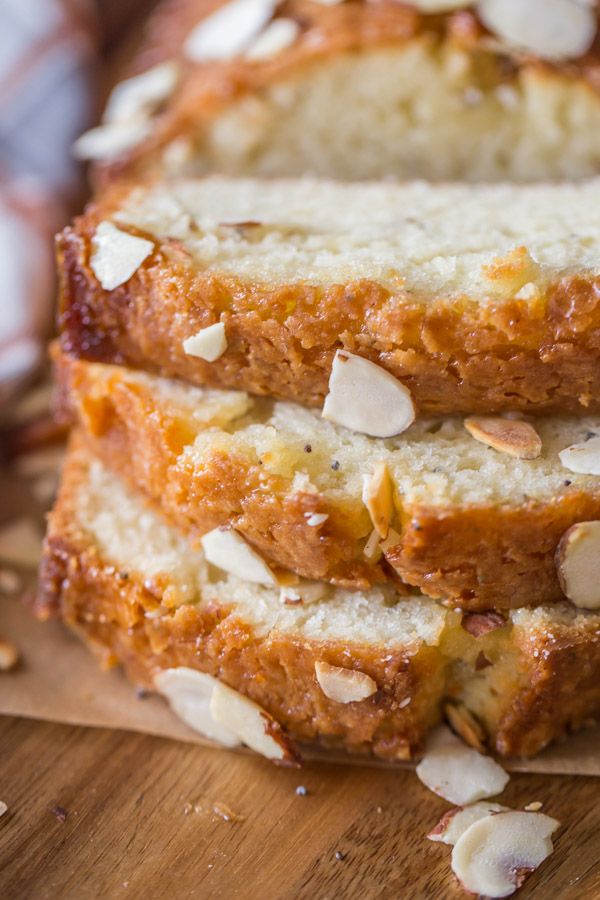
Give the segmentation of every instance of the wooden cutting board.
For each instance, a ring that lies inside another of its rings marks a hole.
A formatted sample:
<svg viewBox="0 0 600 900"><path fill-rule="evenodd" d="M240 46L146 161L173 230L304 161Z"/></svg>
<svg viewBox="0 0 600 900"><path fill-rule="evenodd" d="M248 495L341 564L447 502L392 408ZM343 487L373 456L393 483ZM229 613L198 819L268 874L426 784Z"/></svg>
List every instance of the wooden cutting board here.
<svg viewBox="0 0 600 900"><path fill-rule="evenodd" d="M264 760L131 733L72 727L0 717L0 797L10 808L0 820L0 896L5 900L96 900L100 898L178 898L237 898L325 900L392 898L407 900L465 900L467 896L454 880L449 865L451 848L425 840L425 835L449 806L420 785L413 772L315 764L300 771L277 768ZM502 800L511 807L542 800L544 810L561 821L555 852L518 892L519 900L534 898L573 900L600 898L600 853L597 846L600 821L600 779L530 775L513 775ZM62 823L52 809L58 805L67 812ZM296 793L300 784L306 788L306 796Z"/></svg>

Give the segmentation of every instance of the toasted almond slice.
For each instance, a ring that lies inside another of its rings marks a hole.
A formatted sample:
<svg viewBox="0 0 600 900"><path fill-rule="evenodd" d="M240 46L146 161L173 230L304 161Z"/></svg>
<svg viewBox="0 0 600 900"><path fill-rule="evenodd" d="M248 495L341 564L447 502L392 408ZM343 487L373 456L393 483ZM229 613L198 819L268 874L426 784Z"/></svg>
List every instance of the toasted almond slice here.
<svg viewBox="0 0 600 900"><path fill-rule="evenodd" d="M36 524L31 518L23 517L11 522L0 529L0 560L4 562L27 568L38 568L42 553L42 537Z"/></svg>
<svg viewBox="0 0 600 900"><path fill-rule="evenodd" d="M503 615L489 609L489 611L466 613L461 617L461 627L474 637L478 638L496 629L506 626L506 620Z"/></svg>
<svg viewBox="0 0 600 900"><path fill-rule="evenodd" d="M75 158L81 160L112 161L140 144L152 133L153 125L150 119L144 117L125 121L121 121L95 127L81 135L73 144L72 151Z"/></svg>
<svg viewBox="0 0 600 900"><path fill-rule="evenodd" d="M564 533L556 550L555 561L560 585L566 596L578 607L591 610L600 609L600 520L576 523Z"/></svg>
<svg viewBox="0 0 600 900"><path fill-rule="evenodd" d="M114 87L108 99L102 120L105 124L130 120L142 115L146 116L151 115L170 97L177 85L180 75L180 67L176 61L167 61L119 83Z"/></svg>
<svg viewBox="0 0 600 900"><path fill-rule="evenodd" d="M366 475L363 493L363 500L371 518L372 523L382 540L387 537L389 528L393 513L393 485L385 461L378 461L370 478Z"/></svg>
<svg viewBox="0 0 600 900"><path fill-rule="evenodd" d="M465 890L477 895L493 898L509 897L520 887L526 876L537 868L553 851L551 836L559 825L556 820L540 813L509 810L484 817L470 825L458 840L452 851L452 868Z"/></svg>
<svg viewBox="0 0 600 900"><path fill-rule="evenodd" d="M220 7L209 16L201 20L189 34L184 45L184 52L188 59L197 62L232 58L244 51L271 19L276 5L274 0L230 0L230 2Z"/></svg>
<svg viewBox="0 0 600 900"><path fill-rule="evenodd" d="M104 221L99 224L92 240L93 251L90 261L91 268L104 290L112 290L127 282L133 275L144 261L153 251L154 245L151 241L129 234L116 227L112 222Z"/></svg>
<svg viewBox="0 0 600 900"><path fill-rule="evenodd" d="M226 336L224 323L219 322L200 330L195 335L191 336L183 341L183 349L186 354L212 362L221 357L227 348L228 344Z"/></svg>
<svg viewBox="0 0 600 900"><path fill-rule="evenodd" d="M464 420L465 428L475 439L495 449L519 459L534 459L540 456L542 445L541 439L531 424L523 421L511 420L499 417L470 417Z"/></svg>
<svg viewBox="0 0 600 900"><path fill-rule="evenodd" d="M276 721L257 704L248 698L218 681L213 691L210 702L210 711L215 720L238 736L242 742L259 754L279 762L297 766L301 764L301 756L295 744L285 733Z"/></svg>
<svg viewBox="0 0 600 900"><path fill-rule="evenodd" d="M334 358L329 383L329 392L325 399L322 415L325 419L354 431L376 437L390 437L406 430L414 421L416 413L411 393L403 384L383 368L368 360L348 352L338 350Z"/></svg>
<svg viewBox="0 0 600 900"><path fill-rule="evenodd" d="M464 807L456 807L446 812L431 832L427 835L428 839L437 842L442 842L449 845L454 845L471 824L493 813L508 811L508 807L489 801L481 801Z"/></svg>
<svg viewBox="0 0 600 900"><path fill-rule="evenodd" d="M315 664L316 678L325 695L330 699L340 703L360 702L376 692L377 688L376 682L368 675L360 671L334 666L318 660Z"/></svg>
<svg viewBox="0 0 600 900"><path fill-rule="evenodd" d="M218 680L209 675L187 667L179 667L164 670L155 675L154 682L156 689L167 698L174 712L192 728L208 738L229 747L239 746L242 742L233 731L226 728L216 721L210 710L210 699Z"/></svg>
<svg viewBox="0 0 600 900"><path fill-rule="evenodd" d="M15 646L0 637L0 672L6 672L12 670L17 664L19 660L19 654Z"/></svg>
<svg viewBox="0 0 600 900"><path fill-rule="evenodd" d="M590 49L596 33L596 16L594 4L578 0L496 0L478 0L477 13L483 23L500 38L522 50L530 52L543 59L558 60L579 58Z"/></svg>
<svg viewBox="0 0 600 900"><path fill-rule="evenodd" d="M258 553L249 546L242 536L232 529L216 528L202 537L201 542L207 561L217 567L236 576L242 580L267 585L277 585L276 577L271 569Z"/></svg>
<svg viewBox="0 0 600 900"><path fill-rule="evenodd" d="M558 456L563 466L572 472L580 474L600 475L600 436L596 436L587 440L568 447L564 450L559 452Z"/></svg>
<svg viewBox="0 0 600 900"><path fill-rule="evenodd" d="M509 776L495 761L466 746L461 742L457 741L452 743L442 743L428 750L416 769L417 776L432 791L455 805L464 806L500 793L508 782Z"/></svg>
<svg viewBox="0 0 600 900"><path fill-rule="evenodd" d="M383 554L380 546L380 538L376 530L374 528L363 549L363 552L366 558L375 561Z"/></svg>
<svg viewBox="0 0 600 900"><path fill-rule="evenodd" d="M255 61L271 58L295 42L301 31L299 24L294 20L286 18L280 18L270 23L264 31L258 36L245 53L246 58Z"/></svg>
<svg viewBox="0 0 600 900"><path fill-rule="evenodd" d="M1 817L8 811L8 807L6 803L2 801L0 801L0 817Z"/></svg>
<svg viewBox="0 0 600 900"><path fill-rule="evenodd" d="M463 704L446 703L444 707L445 716L450 725L457 735L462 738L467 745L481 752L485 752L485 745L487 737L485 730Z"/></svg>

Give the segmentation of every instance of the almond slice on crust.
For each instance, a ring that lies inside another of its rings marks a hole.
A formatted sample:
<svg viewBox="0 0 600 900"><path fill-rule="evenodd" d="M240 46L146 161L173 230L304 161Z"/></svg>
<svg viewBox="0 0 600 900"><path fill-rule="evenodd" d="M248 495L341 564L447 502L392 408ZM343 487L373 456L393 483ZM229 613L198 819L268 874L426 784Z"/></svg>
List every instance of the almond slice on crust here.
<svg viewBox="0 0 600 900"><path fill-rule="evenodd" d="M187 667L178 667L158 672L154 678L154 684L158 692L165 696L174 712L189 726L209 739L214 740L228 747L240 746L241 741L236 734L216 721L210 710L210 701L214 688L220 682L212 676Z"/></svg>
<svg viewBox="0 0 600 900"><path fill-rule="evenodd" d="M163 103L167 101L176 88L180 75L180 68L176 61L168 61L159 64L137 75L120 82L114 87L108 99L102 119L105 124L130 120L142 115L148 116L154 114Z"/></svg>
<svg viewBox="0 0 600 900"><path fill-rule="evenodd" d="M204 62L231 59L244 51L272 18L276 5L274 0L230 0L198 23L189 34L184 44L184 52L187 58L195 62Z"/></svg>
<svg viewBox="0 0 600 900"><path fill-rule="evenodd" d="M246 58L253 61L258 61L271 58L295 42L301 31L300 25L292 19L286 18L279 18L269 24L266 28L252 43L245 53Z"/></svg>
<svg viewBox="0 0 600 900"><path fill-rule="evenodd" d="M329 392L325 399L322 414L323 418L356 432L375 437L390 437L405 431L414 421L416 413L411 393L402 383L383 368L362 357L338 349L334 357L329 384Z"/></svg>
<svg viewBox="0 0 600 900"><path fill-rule="evenodd" d="M128 281L154 249L153 242L130 234L116 227L112 222L104 221L99 224L92 239L92 245L93 249L90 261L91 268L102 287L106 290L113 290Z"/></svg>
<svg viewBox="0 0 600 900"><path fill-rule="evenodd" d="M241 741L256 752L281 764L299 766L302 761L298 748L273 718L255 702L219 681L215 686L210 699L210 711L215 721L238 736Z"/></svg>
<svg viewBox="0 0 600 900"><path fill-rule="evenodd" d="M230 573L245 581L268 585L278 585L275 574L261 556L253 550L240 534L233 529L223 529L218 527L203 536L201 542L207 561L218 568Z"/></svg>
<svg viewBox="0 0 600 900"><path fill-rule="evenodd" d="M226 336L224 323L219 322L200 330L196 334L191 336L184 340L182 345L185 353L192 356L211 362L216 360L221 357L226 350L228 345Z"/></svg>
<svg viewBox="0 0 600 900"><path fill-rule="evenodd" d="M500 417L489 417L477 416L464 419L465 428L475 439L491 447L519 459L534 459L540 457L542 446L541 439L531 424L518 420L511 420Z"/></svg>
<svg viewBox="0 0 600 900"><path fill-rule="evenodd" d="M88 160L109 161L117 158L140 144L150 136L154 126L150 119L144 117L123 121L119 121L94 127L83 134L73 143L72 152L75 158L79 160Z"/></svg>
<svg viewBox="0 0 600 900"><path fill-rule="evenodd" d="M432 791L457 806L464 806L501 793L509 779L509 775L492 759L479 753L455 739L451 742L442 742L427 751L416 769L417 776Z"/></svg>
<svg viewBox="0 0 600 900"><path fill-rule="evenodd" d="M600 521L579 522L569 528L562 537L556 551L555 560L560 586L565 594L574 605L582 609L595 610L600 609Z"/></svg>
<svg viewBox="0 0 600 900"><path fill-rule="evenodd" d="M387 538L390 524L393 514L393 485L385 461L378 461L370 478L366 475L363 493L363 500L371 518L372 523L379 536L383 539Z"/></svg>
<svg viewBox="0 0 600 900"><path fill-rule="evenodd" d="M555 60L577 59L585 54L592 45L596 32L595 5L584 0L478 0L477 13L484 25L500 38L514 46L544 59Z"/></svg>
<svg viewBox="0 0 600 900"><path fill-rule="evenodd" d="M505 618L500 613L491 610L487 611L468 613L463 614L461 621L461 627L475 638L478 638L498 628L505 627L507 623Z"/></svg>
<svg viewBox="0 0 600 900"><path fill-rule="evenodd" d="M456 807L446 812L434 828L427 836L429 840L436 842L442 842L449 845L455 845L464 832L475 822L493 813L508 811L508 807L489 801L480 801L465 807Z"/></svg>
<svg viewBox="0 0 600 900"><path fill-rule="evenodd" d="M521 886L526 876L535 870L553 851L551 836L559 825L558 821L538 812L512 811L508 810L484 817L470 825L458 840L452 851L452 869L464 888L473 894L493 898L503 898L511 895Z"/></svg>
<svg viewBox="0 0 600 900"><path fill-rule="evenodd" d="M574 473L581 474L600 475L600 436L595 436L587 440L570 446L559 452L558 456L563 466Z"/></svg>
<svg viewBox="0 0 600 900"><path fill-rule="evenodd" d="M336 702L342 703L359 702L374 694L377 689L376 682L367 674L357 670L334 666L318 660L315 664L315 672L317 680L326 697Z"/></svg>

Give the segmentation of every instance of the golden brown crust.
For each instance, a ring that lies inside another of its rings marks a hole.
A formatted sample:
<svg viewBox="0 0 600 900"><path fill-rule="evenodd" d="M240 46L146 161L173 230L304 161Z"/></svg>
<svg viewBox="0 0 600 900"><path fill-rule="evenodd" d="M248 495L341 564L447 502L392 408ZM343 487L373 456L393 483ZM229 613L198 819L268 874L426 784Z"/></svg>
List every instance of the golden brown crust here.
<svg viewBox="0 0 600 900"><path fill-rule="evenodd" d="M535 414L592 412L600 410L600 278L587 274L562 276L535 300L514 299L476 304L463 297L432 297L427 303L417 302L401 290L394 292L371 280L317 287L299 283L269 286L240 282L229 275L199 271L177 244L160 244L126 284L112 291L103 291L90 268L91 239L99 222L109 217L130 187L116 189L58 238L62 289L60 320L64 352L91 360L124 364L200 384L240 388L259 394L268 394L318 407L322 405L335 352L342 348L359 354L386 368L411 390L420 413L496 413L513 409ZM225 323L228 345L224 354L212 364L185 354L182 344L187 337L218 321Z"/></svg>
<svg viewBox="0 0 600 900"><path fill-rule="evenodd" d="M217 441L190 455L182 451L192 442L200 429L174 401L158 403L151 384L129 378L126 369L97 367L62 356L56 366L65 410L75 414L84 428L89 447L179 528L194 538L219 525L231 525L244 535L270 563L292 569L305 577L329 580L335 584L361 589L386 579L395 582L392 566L365 558L363 547L373 527L361 499L297 491L290 478L268 472L258 461ZM565 530L576 522L600 518L600 491L566 486L560 494L543 503L530 500L503 506L471 505L426 506L405 502L400 521L392 523L401 535L399 544L388 552L388 557L406 582L449 605L471 610L533 606L564 600L554 564L554 552ZM328 520L317 529L307 524L307 513L327 513Z"/></svg>
<svg viewBox="0 0 600 900"><path fill-rule="evenodd" d="M353 53L373 47L398 45L414 39L464 50L472 55L478 67L482 85L509 84L527 70L534 69L546 72L560 72L566 77L582 81L595 90L600 89L600 44L598 39L582 59L556 64L500 47L497 40L489 40L490 36L472 11L463 10L428 16L396 0L379 0L375 2L346 2L330 5L304 0L286 0L277 8L277 16L294 19L301 28L298 40L271 59L253 63L240 57L230 60L196 64L186 59L181 49L193 26L226 2L217 0L166 0L150 22L148 40L134 66L134 71L142 71L162 60L178 58L184 67L184 74L179 88L162 115L158 117L152 137L120 159L95 168L98 184L105 184L117 177L138 175L160 165L161 153L168 144L179 137L201 133L202 126L245 95L259 94L266 88L329 56Z"/></svg>

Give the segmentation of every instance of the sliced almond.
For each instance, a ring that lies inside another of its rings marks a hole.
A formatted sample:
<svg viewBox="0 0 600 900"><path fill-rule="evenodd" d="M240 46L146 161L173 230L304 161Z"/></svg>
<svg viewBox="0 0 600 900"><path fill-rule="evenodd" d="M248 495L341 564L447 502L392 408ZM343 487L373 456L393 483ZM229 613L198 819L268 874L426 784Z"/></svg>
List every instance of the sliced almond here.
<svg viewBox="0 0 600 900"><path fill-rule="evenodd" d="M103 123L123 122L134 119L141 115L148 116L154 114L159 107L171 96L177 85L180 75L180 66L174 61L167 61L151 68L140 74L118 83L113 89L108 99L103 117Z"/></svg>
<svg viewBox="0 0 600 900"><path fill-rule="evenodd" d="M218 680L209 675L187 667L179 667L161 671L154 677L154 683L157 690L167 698L174 712L192 728L208 738L229 747L239 746L242 742L234 732L222 726L213 716L210 709L210 699Z"/></svg>
<svg viewBox="0 0 600 900"><path fill-rule="evenodd" d="M507 811L508 807L488 801L482 801L463 807L456 807L446 812L431 832L427 835L428 839L437 842L442 842L449 845L455 845L464 832L475 822L493 813Z"/></svg>
<svg viewBox="0 0 600 900"><path fill-rule="evenodd" d="M541 809L543 804L539 801L533 801L525 806L523 810L531 812L536 812Z"/></svg>
<svg viewBox="0 0 600 900"><path fill-rule="evenodd" d="M8 811L8 807L6 803L2 801L0 801L0 817L1 817Z"/></svg>
<svg viewBox="0 0 600 900"><path fill-rule="evenodd" d="M207 561L218 568L230 573L245 581L268 585L277 585L276 577L271 569L258 553L249 546L242 536L232 529L225 529L217 528L201 537L201 542Z"/></svg>
<svg viewBox="0 0 600 900"><path fill-rule="evenodd" d="M201 20L189 34L184 45L184 52L188 59L197 62L231 59L244 51L272 18L276 5L274 0L231 0L207 17Z"/></svg>
<svg viewBox="0 0 600 900"><path fill-rule="evenodd" d="M116 159L143 142L152 133L153 127L152 121L144 117L125 121L121 121L98 126L86 132L75 141L72 148L72 153L76 159L85 160L110 161Z"/></svg>
<svg viewBox="0 0 600 900"><path fill-rule="evenodd" d="M432 791L455 805L464 806L498 794L503 790L509 779L509 775L492 759L466 746L458 740L450 743L441 743L428 750L416 769L417 776Z"/></svg>
<svg viewBox="0 0 600 900"><path fill-rule="evenodd" d="M210 710L215 721L237 735L241 741L256 752L270 759L296 766L301 764L301 756L296 746L275 720L258 705L243 695L218 681L213 691L210 702Z"/></svg>
<svg viewBox="0 0 600 900"><path fill-rule="evenodd" d="M306 518L306 524L312 527L317 527L324 523L329 517L329 515L324 513L314 513L312 514L308 514Z"/></svg>
<svg viewBox="0 0 600 900"><path fill-rule="evenodd" d="M465 706L461 704L446 703L444 707L445 716L453 731L469 746L484 753L487 736L484 729Z"/></svg>
<svg viewBox="0 0 600 900"><path fill-rule="evenodd" d="M267 27L253 42L245 53L246 58L255 61L271 58L295 42L301 31L299 24L294 20L286 18L280 18L270 23Z"/></svg>
<svg viewBox="0 0 600 900"><path fill-rule="evenodd" d="M387 537L393 513L393 485L385 461L378 461L370 478L366 476L363 492L363 500L371 518L372 524L379 535L383 540Z"/></svg>
<svg viewBox="0 0 600 900"><path fill-rule="evenodd" d="M567 469L575 473L581 474L600 475L600 436L596 436L584 441L573 445L559 452L558 456L563 466Z"/></svg>
<svg viewBox="0 0 600 900"><path fill-rule="evenodd" d="M93 251L90 261L90 266L101 285L105 290L112 290L127 282L133 275L144 261L153 251L154 245L151 241L129 234L116 227L113 223L106 221L99 224L92 240Z"/></svg>
<svg viewBox="0 0 600 900"><path fill-rule="evenodd" d="M579 0L497 0L478 0L477 13L484 24L499 37L511 45L545 59L558 60L579 58L591 48L596 32L596 14L594 4Z"/></svg>
<svg viewBox="0 0 600 900"><path fill-rule="evenodd" d="M600 609L600 521L579 522L567 530L558 545L555 557L557 572L561 587L567 597L578 607L591 610Z"/></svg>
<svg viewBox="0 0 600 900"><path fill-rule="evenodd" d="M464 420L465 428L475 439L495 449L519 459L534 459L540 456L542 445L541 439L531 424L523 421L511 420L499 417L470 417Z"/></svg>
<svg viewBox="0 0 600 900"><path fill-rule="evenodd" d="M551 836L559 825L556 820L540 813L509 810L484 817L470 825L458 840L452 851L452 868L465 890L477 895L493 898L509 897L520 887L526 876L537 868L553 851Z"/></svg>
<svg viewBox="0 0 600 900"><path fill-rule="evenodd" d="M401 382L384 369L368 360L348 352L337 350L333 363L329 383L329 392L325 399L322 415L325 419L354 431L376 437L390 437L406 430L414 421L416 413L411 393Z"/></svg>
<svg viewBox="0 0 600 900"><path fill-rule="evenodd" d="M0 672L6 672L12 670L17 664L19 660L19 654L17 649L10 643L1 638L0 639Z"/></svg>
<svg viewBox="0 0 600 900"><path fill-rule="evenodd" d="M366 558L370 560L375 561L383 554L380 546L380 539L379 535L375 529L373 529L363 549L363 552Z"/></svg>
<svg viewBox="0 0 600 900"><path fill-rule="evenodd" d="M465 613L461 619L461 627L474 637L478 638L496 629L506 626L506 619L499 613L490 610L481 612Z"/></svg>
<svg viewBox="0 0 600 900"><path fill-rule="evenodd" d="M334 666L318 660L315 664L316 678L324 693L328 698L336 702L343 703L358 702L367 698L376 692L377 688L376 682L368 675L360 671Z"/></svg>
<svg viewBox="0 0 600 900"><path fill-rule="evenodd" d="M42 537L36 524L31 518L23 517L11 522L0 529L0 560L4 562L27 568L37 568L42 557Z"/></svg>
<svg viewBox="0 0 600 900"><path fill-rule="evenodd" d="M19 593L23 586L22 579L18 573L10 569L0 568L0 594L7 596L13 596Z"/></svg>
<svg viewBox="0 0 600 900"><path fill-rule="evenodd" d="M191 336L183 341L183 349L186 354L212 362L221 357L227 348L228 344L226 336L224 323L219 322L200 330L195 335Z"/></svg>
<svg viewBox="0 0 600 900"><path fill-rule="evenodd" d="M411 0L411 5L415 7L420 11L427 14L436 14L468 7L473 5L476 0Z"/></svg>

